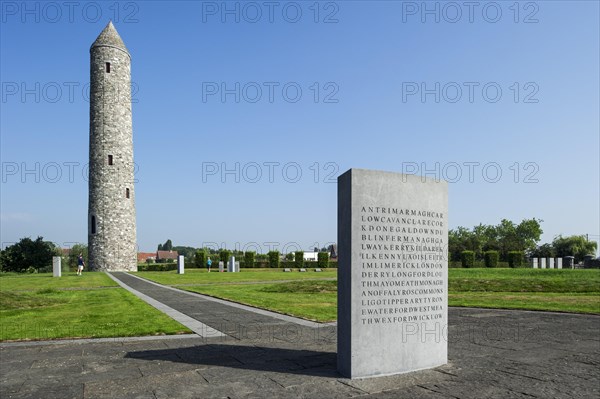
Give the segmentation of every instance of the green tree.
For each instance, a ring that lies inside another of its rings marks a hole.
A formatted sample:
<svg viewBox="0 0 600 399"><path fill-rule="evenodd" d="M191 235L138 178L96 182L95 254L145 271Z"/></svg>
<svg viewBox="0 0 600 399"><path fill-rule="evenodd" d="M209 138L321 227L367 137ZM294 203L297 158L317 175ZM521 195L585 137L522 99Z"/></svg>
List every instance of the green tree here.
<svg viewBox="0 0 600 399"><path fill-rule="evenodd" d="M459 227L455 230L450 230L448 236L448 243L451 259L457 260L461 258L462 251L473 251L477 259L484 259L484 252L489 251L499 251L501 260L508 261L508 253L512 251L519 251L530 252L536 249L536 246L543 232L541 228L541 220L533 218L534 219L525 219L518 225L511 221L503 218L497 226L480 224L470 230L463 227Z"/></svg>
<svg viewBox="0 0 600 399"><path fill-rule="evenodd" d="M254 268L255 258L256 253L252 251L246 251L244 254L244 267L247 268Z"/></svg>
<svg viewBox="0 0 600 399"><path fill-rule="evenodd" d="M530 253L532 257L543 258L554 257L556 256L556 252L552 244L550 244L546 243L538 247Z"/></svg>
<svg viewBox="0 0 600 399"><path fill-rule="evenodd" d="M196 252L196 248L191 247L187 246L174 246L173 245L172 250L178 252L178 255L182 255L187 259L192 259Z"/></svg>
<svg viewBox="0 0 600 399"><path fill-rule="evenodd" d="M28 237L23 238L17 243L10 246L1 251L0 256L0 270L7 272L25 272L30 268L34 269L47 268L52 268L52 256L60 256L60 249L56 247L53 243L44 240L39 235L35 241Z"/></svg>
<svg viewBox="0 0 600 399"><path fill-rule="evenodd" d="M592 241L588 241L585 236L581 235L580 236L576 235L564 237L561 235L555 237L552 243L556 256L560 257L571 256L575 256L575 262L579 262L583 260L584 256L595 254L597 247L597 243Z"/></svg>
<svg viewBox="0 0 600 399"><path fill-rule="evenodd" d="M531 252L536 248L537 244L540 240L541 236L543 232L541 225L542 220L534 218L532 219L524 219L516 228L516 233L520 248L516 248L512 250L518 251Z"/></svg>
<svg viewBox="0 0 600 399"><path fill-rule="evenodd" d="M195 253L194 259L195 267L198 268L202 268L206 266L206 262L207 256L206 251L203 249L198 249Z"/></svg>

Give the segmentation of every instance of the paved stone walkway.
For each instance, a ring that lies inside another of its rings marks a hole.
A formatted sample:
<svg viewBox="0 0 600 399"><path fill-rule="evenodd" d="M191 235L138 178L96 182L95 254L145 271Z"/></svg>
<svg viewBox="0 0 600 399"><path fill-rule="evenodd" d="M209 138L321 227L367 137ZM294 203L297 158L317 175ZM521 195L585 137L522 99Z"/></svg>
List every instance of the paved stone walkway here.
<svg viewBox="0 0 600 399"><path fill-rule="evenodd" d="M116 274L118 278L140 292L225 334L219 337L157 338L153 340L99 340L22 344L0 344L0 398L11 398L330 398L354 397L371 398L600 398L600 317L537 312L450 308L449 314L449 364L436 369L389 377L355 380L341 378L336 372L336 326L327 326L316 328L291 322L163 288L126 275Z"/></svg>

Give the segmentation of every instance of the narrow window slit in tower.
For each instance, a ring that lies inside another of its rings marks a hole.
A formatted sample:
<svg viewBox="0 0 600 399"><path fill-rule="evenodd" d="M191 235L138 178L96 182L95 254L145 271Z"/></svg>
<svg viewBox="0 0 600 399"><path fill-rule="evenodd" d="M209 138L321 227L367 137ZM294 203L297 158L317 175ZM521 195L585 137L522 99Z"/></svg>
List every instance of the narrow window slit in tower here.
<svg viewBox="0 0 600 399"><path fill-rule="evenodd" d="M126 198L129 199L130 197L130 189L128 188L126 188Z"/></svg>
<svg viewBox="0 0 600 399"><path fill-rule="evenodd" d="M105 64L106 68L106 73L110 73L111 71L111 66L110 62L106 62Z"/></svg>
<svg viewBox="0 0 600 399"><path fill-rule="evenodd" d="M113 165L113 155L108 155L108 165Z"/></svg>
<svg viewBox="0 0 600 399"><path fill-rule="evenodd" d="M96 218L93 214L91 217L91 234L96 234Z"/></svg>

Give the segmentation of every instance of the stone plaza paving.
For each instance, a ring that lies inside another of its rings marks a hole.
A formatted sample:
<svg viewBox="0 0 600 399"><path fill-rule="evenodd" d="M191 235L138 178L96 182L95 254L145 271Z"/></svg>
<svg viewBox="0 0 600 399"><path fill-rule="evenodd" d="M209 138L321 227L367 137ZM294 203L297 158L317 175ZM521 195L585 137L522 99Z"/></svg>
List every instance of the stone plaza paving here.
<svg viewBox="0 0 600 399"><path fill-rule="evenodd" d="M132 288L208 327L207 332L218 331L225 335L195 335L119 339L0 343L0 398L340 398L353 397L378 398L600 398L600 316L565 314L542 312L455 308L449 309L449 364L434 369L387 377L353 380L342 378L336 371L336 326L297 322L292 318L278 318L181 292L149 283L124 273L113 273L115 277Z"/></svg>

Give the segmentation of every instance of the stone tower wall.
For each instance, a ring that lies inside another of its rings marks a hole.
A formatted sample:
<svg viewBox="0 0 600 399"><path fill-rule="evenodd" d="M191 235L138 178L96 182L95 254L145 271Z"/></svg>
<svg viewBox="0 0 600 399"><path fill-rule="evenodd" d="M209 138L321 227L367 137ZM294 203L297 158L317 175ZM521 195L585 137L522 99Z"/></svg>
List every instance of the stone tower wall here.
<svg viewBox="0 0 600 399"><path fill-rule="evenodd" d="M137 271L137 251L132 122L131 101L130 57L127 51L110 45L94 45L91 49L90 77L91 81L90 94L90 137L89 160L89 204L88 227L89 263L92 270L115 271ZM106 69L109 62L110 70Z"/></svg>

